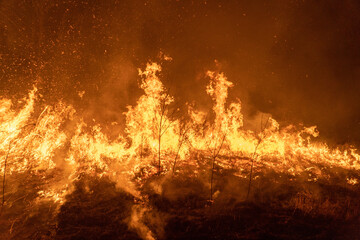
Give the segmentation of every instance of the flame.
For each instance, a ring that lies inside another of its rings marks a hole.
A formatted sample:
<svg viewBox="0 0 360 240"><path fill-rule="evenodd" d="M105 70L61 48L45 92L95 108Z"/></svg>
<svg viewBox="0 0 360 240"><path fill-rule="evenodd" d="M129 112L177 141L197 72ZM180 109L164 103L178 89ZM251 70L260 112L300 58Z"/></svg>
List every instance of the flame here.
<svg viewBox="0 0 360 240"><path fill-rule="evenodd" d="M178 110L172 105L176 101L160 80L161 65L149 62L144 70L139 70L140 86L144 93L138 100L135 106L129 106L124 114L126 119L125 135L120 135L113 141L102 131L101 125L87 126L71 105L60 102L55 106L44 106L40 115L34 116L37 88L30 91L22 108L18 110L12 109L12 103L8 98L0 101L0 173L10 176L26 172L30 174L50 176L54 169L64 169L66 173L57 183L47 185L47 189L39 189L38 198L47 199L60 204L64 203L66 194L70 191L69 185L84 174L109 177L118 183L118 186L140 199L141 197L136 186L141 185L147 178L155 174L171 172L177 166L191 165L195 167L193 175L203 169L193 158L193 153L199 153L209 158L217 157L221 167L235 170L237 176L249 178L250 161L253 160L255 172L267 169L295 176L308 175L308 181L316 181L329 178L323 170L337 167L349 170L360 170L358 149L351 147L343 150L330 148L327 144L313 141L319 134L315 126L299 128L292 125L281 128L277 121L270 117L264 129L259 133L244 129L240 99L227 104L228 90L235 85L226 78L225 74L211 71L207 72L207 76L210 80L206 90L213 102L212 113L198 110L190 104L187 105L188 118L180 118ZM131 226L140 225L139 230L145 239L153 239L152 233L140 221L145 210L136 207L130 221ZM353 185L358 184L358 179L352 176L347 176L347 183ZM71 121L76 127L74 131L68 129L65 123ZM63 153L65 161L57 156L59 152Z"/></svg>

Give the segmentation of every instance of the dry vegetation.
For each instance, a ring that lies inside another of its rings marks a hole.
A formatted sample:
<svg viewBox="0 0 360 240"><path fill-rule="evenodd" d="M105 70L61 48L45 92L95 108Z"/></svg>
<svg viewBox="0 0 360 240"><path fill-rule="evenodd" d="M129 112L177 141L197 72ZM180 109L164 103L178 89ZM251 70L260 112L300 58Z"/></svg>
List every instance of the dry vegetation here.
<svg viewBox="0 0 360 240"><path fill-rule="evenodd" d="M116 183L107 178L84 175L74 182L72 192L66 196L63 204L39 199L37 189L53 180L26 174L15 176L14 182L9 180L8 185L13 191L5 196L9 202L1 215L1 239L144 239L144 231L151 231L151 235L157 239L357 239L360 233L358 227L360 206L359 201L360 193L358 188L338 181L326 182L309 182L301 177L295 178L293 176L277 174L270 169L258 172L253 182L252 195L246 200L248 180L234 175L232 170L225 170L218 166L215 167L214 188L214 200L209 200L209 183L203 180L209 179L209 172L204 171L194 175L194 167L181 165L181 170L175 175L170 174L154 175L138 186L141 195L136 197L116 187ZM145 229L142 233L137 226L132 228L130 223L134 217L134 210L137 206L144 209L139 220ZM211 160L205 164L207 170L211 169ZM193 159L202 163L205 159ZM336 169L332 179L336 179ZM22 179L21 184L15 180Z"/></svg>
<svg viewBox="0 0 360 240"><path fill-rule="evenodd" d="M204 113L189 106L187 117L177 118L178 110L171 105L174 100L165 89L158 77L161 67L154 63L149 63L144 71L139 71L142 78L141 88L145 91L135 106L129 106L126 114L126 135L111 141L98 125L89 126L76 114L73 108L62 103L47 107L33 115L36 96L36 88L31 92L23 108L16 111L11 108L11 100L0 100L0 165L3 178L2 201L0 221L0 239L57 239L61 240L80 239L359 239L360 209L359 196L360 156L354 147L330 148L325 143L315 143L311 140L318 135L315 127L301 129L291 126L281 128L274 119L269 118L258 133L244 129L240 102L226 103L228 89L233 85L222 73L209 72L210 83L206 90L214 102L212 112Z"/></svg>

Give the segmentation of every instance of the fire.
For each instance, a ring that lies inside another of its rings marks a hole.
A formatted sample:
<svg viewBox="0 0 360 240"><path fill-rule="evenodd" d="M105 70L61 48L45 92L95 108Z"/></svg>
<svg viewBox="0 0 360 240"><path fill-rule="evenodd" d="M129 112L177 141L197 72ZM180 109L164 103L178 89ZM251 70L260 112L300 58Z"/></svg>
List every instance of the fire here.
<svg viewBox="0 0 360 240"><path fill-rule="evenodd" d="M326 180L330 177L326 173L327 169L338 168L349 170L360 170L360 156L357 149L351 147L345 150L331 149L326 143L312 142L319 134L315 126L301 128L293 126L281 127L277 121L270 117L260 133L244 129L240 100L227 103L228 90L235 85L222 73L210 71L206 73L210 81L205 90L213 102L212 112L205 112L198 110L190 104L187 105L187 117L180 117L183 113L173 106L176 100L160 81L161 65L156 63L147 63L145 70L139 70L140 86L144 93L138 100L136 106L129 106L124 114L126 119L125 133L110 141L108 136L103 132L101 125L87 126L71 105L61 102L54 106L43 106L42 113L35 117L34 112L37 99L37 88L30 91L21 110L12 109L12 102L8 99L1 99L0 104L0 173L9 179L23 173L41 176L45 179L52 175L55 170L63 171L64 175L55 181L51 181L44 188L37 191L38 199L48 200L61 205L66 201L65 196L71 192L71 184L85 174L94 176L107 177L117 182L117 186L144 202L139 189L148 178L158 174L163 175L181 173L182 167L191 166L195 175L204 170L201 164L194 160L194 153L204 156L203 160L211 159L212 165L207 171L213 173L215 165L234 170L236 176L247 179L254 177L249 175L250 167L257 174L266 169L292 176L307 175L307 181ZM136 207L130 221L131 228L138 228L144 238L153 239L152 233L140 222L145 210ZM351 176L346 176L347 184L358 185L358 178ZM66 122L72 122L76 129L66 127ZM5 194L12 189L5 189Z"/></svg>

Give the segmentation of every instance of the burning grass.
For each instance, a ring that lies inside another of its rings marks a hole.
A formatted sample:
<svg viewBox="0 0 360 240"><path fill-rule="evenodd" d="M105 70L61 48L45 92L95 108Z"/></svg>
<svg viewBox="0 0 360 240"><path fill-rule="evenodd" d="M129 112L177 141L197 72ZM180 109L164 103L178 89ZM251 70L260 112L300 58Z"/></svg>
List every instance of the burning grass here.
<svg viewBox="0 0 360 240"><path fill-rule="evenodd" d="M360 156L354 147L332 148L323 143L313 141L319 134L315 127L280 126L275 120L269 117L258 133L244 129L240 100L227 104L228 89L234 85L222 73L208 72L209 83L206 90L214 103L212 111L204 112L197 110L190 103L184 114L172 105L175 100L160 81L161 66L155 63L149 63L145 70L138 70L142 80L140 86L145 91L135 106L129 106L126 115L125 135L112 140L102 131L101 125L88 126L72 107L62 103L36 110L36 87L24 101L24 107L19 110L13 110L11 101L6 99L0 101L0 164L3 177L0 238L5 239L303 239L353 239L360 236L357 226L359 222L359 182Z"/></svg>

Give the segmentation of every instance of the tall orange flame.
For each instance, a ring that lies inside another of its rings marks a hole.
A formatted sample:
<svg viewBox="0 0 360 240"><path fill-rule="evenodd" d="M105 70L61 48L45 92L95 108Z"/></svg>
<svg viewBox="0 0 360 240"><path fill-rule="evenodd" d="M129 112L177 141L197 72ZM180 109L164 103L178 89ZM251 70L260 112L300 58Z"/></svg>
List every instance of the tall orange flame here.
<svg viewBox="0 0 360 240"><path fill-rule="evenodd" d="M64 203L64 197L70 189L70 183L83 174L106 176L116 181L118 185L136 197L140 197L136 185L148 177L157 173L177 172L182 170L174 167L189 165L197 167L194 174L201 168L192 159L193 153L199 153L211 159L216 156L221 167L235 170L238 177L249 178L250 163L253 161L255 172L265 168L295 176L308 173L308 181L316 181L329 178L323 170L327 168L339 167L345 169L360 170L360 156L355 148L351 147L344 150L332 149L325 143L315 143L311 139L319 135L315 126L299 129L294 126L281 127L277 121L270 117L264 130L257 134L243 128L243 117L240 100L227 104L228 89L234 86L223 73L207 72L210 82L205 90L213 101L214 120L209 117L209 113L200 111L188 104L188 120L176 118L177 110L172 110L172 104L175 100L165 88L158 75L162 67L156 63L148 63L144 70L139 70L141 81L140 87L145 92L138 100L136 106L129 106L125 113L126 119L125 136L120 136L111 142L99 125L92 126L89 132L83 120L77 120L73 107L60 102L55 107L45 106L41 114L35 119L33 115L36 99L37 88L31 90L22 109L15 111L9 99L1 99L0 104L0 166L8 166L0 169L1 174L11 176L18 173L27 172L33 174L51 174L51 170L57 168L66 170L68 174L47 189L39 189L38 194L40 199L50 199L55 202ZM74 121L77 125L75 132L68 131L63 125L65 121ZM137 210L137 216L133 215L132 223L139 221L142 210ZM348 184L358 184L358 179L347 176ZM65 152L65 161L55 156L58 151ZM142 235L147 235L152 238L151 234L142 229Z"/></svg>

